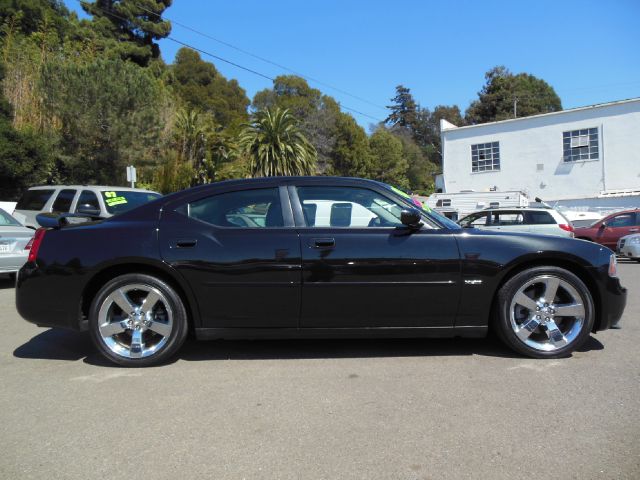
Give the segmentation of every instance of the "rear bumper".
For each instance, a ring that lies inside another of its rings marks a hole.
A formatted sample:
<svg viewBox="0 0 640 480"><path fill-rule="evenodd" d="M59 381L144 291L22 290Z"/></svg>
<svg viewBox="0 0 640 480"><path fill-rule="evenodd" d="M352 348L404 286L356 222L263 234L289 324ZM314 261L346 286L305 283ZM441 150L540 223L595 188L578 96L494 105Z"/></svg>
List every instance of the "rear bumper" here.
<svg viewBox="0 0 640 480"><path fill-rule="evenodd" d="M61 327L76 330L80 330L79 317L79 301L63 280L51 282L51 278L46 278L41 269L32 263L26 263L17 273L15 293L16 297L16 307L19 314L27 321L42 327Z"/></svg>

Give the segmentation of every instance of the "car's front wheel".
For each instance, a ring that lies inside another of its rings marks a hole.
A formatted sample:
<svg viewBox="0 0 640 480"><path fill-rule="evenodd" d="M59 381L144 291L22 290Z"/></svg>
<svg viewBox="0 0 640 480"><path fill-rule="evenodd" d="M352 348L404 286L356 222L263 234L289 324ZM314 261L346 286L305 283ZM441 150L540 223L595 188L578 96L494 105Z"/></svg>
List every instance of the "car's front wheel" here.
<svg viewBox="0 0 640 480"><path fill-rule="evenodd" d="M582 344L589 337L594 321L594 306L591 293L582 280L570 271L557 267L549 266L530 268L517 274L507 281L498 293L498 305L497 332L504 342L515 351L534 358L556 358L568 355Z"/></svg>
<svg viewBox="0 0 640 480"><path fill-rule="evenodd" d="M126 274L113 279L102 287L92 302L89 319L89 328L92 340L102 355L114 363L129 367L139 367L155 365L164 362L174 355L184 342L188 331L186 310L180 297L169 284L153 276L140 274Z"/></svg>

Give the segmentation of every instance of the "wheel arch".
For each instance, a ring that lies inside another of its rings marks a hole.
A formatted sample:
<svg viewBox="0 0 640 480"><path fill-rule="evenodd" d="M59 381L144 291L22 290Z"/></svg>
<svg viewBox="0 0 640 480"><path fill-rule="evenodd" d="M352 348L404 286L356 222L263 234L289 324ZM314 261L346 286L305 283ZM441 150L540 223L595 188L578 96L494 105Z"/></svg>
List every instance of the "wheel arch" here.
<svg viewBox="0 0 640 480"><path fill-rule="evenodd" d="M186 283L180 278L179 274L165 264L152 263L136 260L124 263L110 264L95 272L86 284L82 292L80 308L81 329L85 330L91 304L98 292L108 281L121 275L134 273L151 275L169 284L181 298L187 313L187 317L190 331L199 325L199 312L195 298Z"/></svg>
<svg viewBox="0 0 640 480"><path fill-rule="evenodd" d="M530 268L549 266L562 268L569 271L579 277L587 287L592 296L594 304L594 311L595 317L592 332L596 332L599 328L601 321L601 298L595 281L591 276L585 267L578 262L566 258L548 257L544 257L533 260L527 260L512 266L507 271L502 277L495 290L493 297L489 315L490 317L488 322L489 326L493 328L493 323L496 317L498 304L498 293L505 283L519 273Z"/></svg>

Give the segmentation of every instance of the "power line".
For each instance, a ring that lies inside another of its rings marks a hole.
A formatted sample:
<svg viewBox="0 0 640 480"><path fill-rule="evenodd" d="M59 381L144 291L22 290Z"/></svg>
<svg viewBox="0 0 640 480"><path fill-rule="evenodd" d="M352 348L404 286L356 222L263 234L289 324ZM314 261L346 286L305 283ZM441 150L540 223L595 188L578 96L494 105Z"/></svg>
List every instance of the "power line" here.
<svg viewBox="0 0 640 480"><path fill-rule="evenodd" d="M159 18L171 21L172 23L192 32L219 43L244 54L281 69L289 72L323 86L375 107L386 111L387 107L375 103L354 94L307 75L300 73L293 69L243 49L228 42L224 41L168 17L163 17L155 12L151 11L140 5L134 3L135 6L142 10Z"/></svg>
<svg viewBox="0 0 640 480"><path fill-rule="evenodd" d="M169 36L165 38L183 46L238 68L271 81L275 81L275 78L226 59L212 53L191 45L176 38ZM350 107L346 106L339 102L337 103L341 108L362 116L376 121L377 122L383 122L383 120ZM96 7L104 13L118 19L125 21L129 21L129 20L113 12L108 11L100 7L96 4L90 4L95 7ZM76 0L79 4L88 3L82 0Z"/></svg>

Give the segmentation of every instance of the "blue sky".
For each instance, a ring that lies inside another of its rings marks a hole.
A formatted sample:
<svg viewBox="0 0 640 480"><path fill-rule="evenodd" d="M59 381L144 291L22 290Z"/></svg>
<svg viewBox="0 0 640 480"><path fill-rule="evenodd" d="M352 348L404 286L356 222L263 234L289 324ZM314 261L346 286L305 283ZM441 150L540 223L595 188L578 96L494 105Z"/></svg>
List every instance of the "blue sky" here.
<svg viewBox="0 0 640 480"><path fill-rule="evenodd" d="M527 72L544 79L556 89L565 108L569 108L640 96L640 0L472 1L283 0L227 1L174 0L165 17L366 100L360 100L313 82L309 82L346 106L378 119L384 119L388 113L384 109L398 84L407 85L421 105L431 108L439 104L457 104L464 111L483 85L485 72L496 65L505 65L513 72ZM174 24L171 37L272 77L288 72ZM236 78L251 98L258 91L271 85L271 81L203 55L204 60L212 61L227 78ZM160 42L163 58L170 64L180 45L165 39ZM365 127L374 122L371 118L354 114L359 123ZM64 0L70 9L80 10L76 0Z"/></svg>

